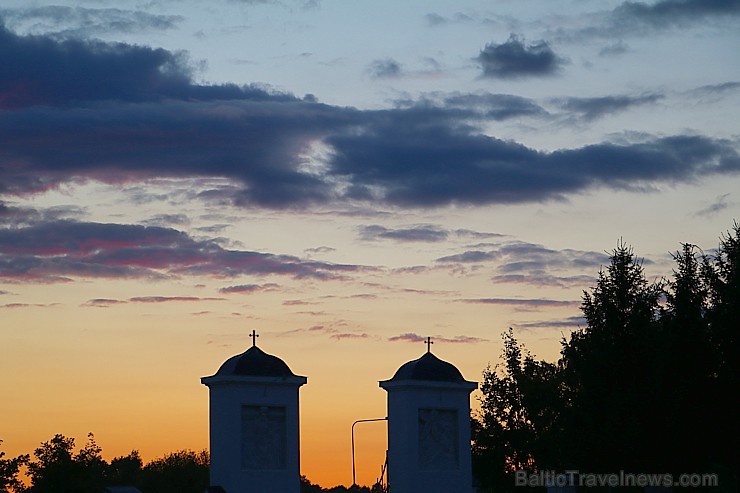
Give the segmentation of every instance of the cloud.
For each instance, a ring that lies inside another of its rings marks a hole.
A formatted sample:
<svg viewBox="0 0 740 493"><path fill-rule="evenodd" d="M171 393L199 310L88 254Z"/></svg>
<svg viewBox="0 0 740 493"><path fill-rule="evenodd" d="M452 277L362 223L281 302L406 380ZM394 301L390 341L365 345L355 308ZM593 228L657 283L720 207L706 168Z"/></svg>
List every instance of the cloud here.
<svg viewBox="0 0 740 493"><path fill-rule="evenodd" d="M436 259L437 262L442 263L477 263L490 261L499 258L499 254L494 251L486 252L478 250L470 250L465 252L458 254L443 257Z"/></svg>
<svg viewBox="0 0 740 493"><path fill-rule="evenodd" d="M421 123L416 127L385 123L364 134L329 138L328 142L336 149L332 169L334 173L348 178L354 184L346 192L353 199L377 200L403 206L479 205L497 203L513 203L563 199L565 195L600 186L626 190L645 190L643 186L663 182L687 182L704 175L719 173L737 173L740 169L740 156L731 143L698 136L676 136L623 145L604 143L546 153L534 150L517 143L483 135L470 133L435 123Z"/></svg>
<svg viewBox="0 0 740 493"><path fill-rule="evenodd" d="M620 55L628 49L621 39L628 36L648 36L671 29L686 28L712 21L715 26L721 25L730 29L735 29L734 19L740 14L740 0L660 0L655 2L624 1L611 10L583 16L587 23L587 27L567 28L560 27L546 34L552 38L564 41L581 43L594 39L608 40L610 44L601 51L599 55ZM615 38L620 40L614 43Z"/></svg>
<svg viewBox="0 0 740 493"><path fill-rule="evenodd" d="M541 272L533 272L525 274L505 274L492 276L491 281L495 284L507 283L510 284L520 284L541 287L557 287L561 288L584 287L595 284L595 275L583 275L561 276L552 275L543 271Z"/></svg>
<svg viewBox="0 0 740 493"><path fill-rule="evenodd" d="M445 17L436 13L429 13L424 16L427 23L431 26L437 26L446 24L450 21Z"/></svg>
<svg viewBox="0 0 740 493"><path fill-rule="evenodd" d="M344 278L348 274L367 269L359 266L304 260L298 257L224 248L214 241L194 239L185 233L171 228L63 221L0 230L0 279L17 282L35 281L48 282L68 282L73 278L134 278L159 280L175 278L184 275L204 275L219 278L225 278L246 275L264 276L269 275L281 275L300 279L309 278L324 280Z"/></svg>
<svg viewBox="0 0 740 493"><path fill-rule="evenodd" d="M487 244L491 247L487 250L468 250L461 253L438 258L436 262L445 264L454 263L478 263L496 261L500 272L507 273L531 272L535 270L538 274L547 269L569 269L596 268L607 263L609 259L605 253L569 249L555 250L547 248L543 245L517 241Z"/></svg>
<svg viewBox="0 0 740 493"><path fill-rule="evenodd" d="M695 213L695 216L702 217L711 217L728 208L732 204L727 200L731 193L726 193L716 197L716 200L711 204Z"/></svg>
<svg viewBox="0 0 740 493"><path fill-rule="evenodd" d="M428 337L423 336L413 333L404 333L399 335L388 338L388 341L393 342L400 342L398 341L407 342L426 342Z"/></svg>
<svg viewBox="0 0 740 493"><path fill-rule="evenodd" d="M0 305L0 308L9 309L35 308L45 308L54 307L59 305L59 303L44 304L36 303L9 303L7 304Z"/></svg>
<svg viewBox="0 0 740 493"><path fill-rule="evenodd" d="M594 272L609 262L609 256L605 253L570 249L554 250L538 244L514 241L499 243L484 243L477 246L488 248L470 250L436 259L437 264L459 268L468 264L480 264L491 263L495 266L496 274L490 278L494 284L506 283L527 285L541 287L557 287L561 288L582 287L593 284L595 275L573 274L573 271Z"/></svg>
<svg viewBox="0 0 740 493"><path fill-rule="evenodd" d="M548 117L547 111L533 100L528 98L509 94L483 93L434 93L428 93L417 99L397 100L396 104L398 108L405 109L409 114L413 110L420 113L426 111L431 116L443 117L456 114L461 118L502 121L527 117Z"/></svg>
<svg viewBox="0 0 740 493"><path fill-rule="evenodd" d="M465 23L476 22L483 25L495 23L497 21L484 17L477 16L474 18L467 14L458 11L450 16L443 16L437 13L433 12L425 15L424 19L427 25L434 27L457 23Z"/></svg>
<svg viewBox="0 0 740 493"><path fill-rule="evenodd" d="M159 226L174 225L187 225L190 223L190 219L187 215L183 214L158 214L153 216L146 220L142 221L142 224L149 225Z"/></svg>
<svg viewBox="0 0 740 493"><path fill-rule="evenodd" d="M192 83L192 71L185 54L121 43L109 43L71 39L57 41L47 36L18 36L0 24L0 62L5 69L0 78L0 109L17 109L33 106L66 106L97 101L142 102L168 99L181 100L243 100L294 99L286 95L272 95L257 86L216 85L206 86Z"/></svg>
<svg viewBox="0 0 740 493"><path fill-rule="evenodd" d="M268 283L264 284L254 284L238 285L226 287L219 289L219 293L230 294L234 293L243 294L252 294L258 292L270 291L274 291L278 289L281 285L274 283Z"/></svg>
<svg viewBox="0 0 740 493"><path fill-rule="evenodd" d="M105 308L116 305L129 303L128 301L115 299L101 298L94 299L90 299L81 306L90 307L94 307Z"/></svg>
<svg viewBox="0 0 740 493"><path fill-rule="evenodd" d="M385 78L399 78L402 74L402 67L400 63L391 58L380 60L376 60L371 63L368 68L368 72L372 78L380 79Z"/></svg>
<svg viewBox="0 0 740 493"><path fill-rule="evenodd" d="M605 142L578 148L545 152L483 133L487 122L519 116L547 115L534 101L507 95L477 94L432 95L428 100L411 101L386 110L361 110L306 101L253 86L204 86L193 83L181 56L165 50L99 42L57 41L47 37L21 37L2 29L0 33L0 66L13 68L0 72L0 147L4 150L0 165L0 195L19 196L92 180L123 186L153 179L190 180L192 198L249 207L293 209L317 206L380 204L397 207L432 207L545 202L600 188L644 191L663 183L692 182L705 176L740 172L740 155L732 142L695 135L678 135L618 144ZM591 115L615 110L619 103L591 102Z"/></svg>
<svg viewBox="0 0 740 493"><path fill-rule="evenodd" d="M321 246L319 247L309 248L304 250L304 252L308 255L323 254L330 253L336 251L336 249L332 247L325 246Z"/></svg>
<svg viewBox="0 0 740 493"><path fill-rule="evenodd" d="M285 306L297 306L312 305L317 303L315 302L311 302L303 300L299 300L295 299L293 300L286 300L281 303Z"/></svg>
<svg viewBox="0 0 740 493"><path fill-rule="evenodd" d="M485 232L481 232L468 229L458 229L453 232L457 235L461 237L468 237L476 239L480 239L499 238L505 237L506 235L498 233Z"/></svg>
<svg viewBox="0 0 740 493"><path fill-rule="evenodd" d="M74 205L55 206L42 209L9 205L0 200L0 227L5 226L14 226L14 227L41 222L45 222L66 219L77 219L87 214L84 208Z"/></svg>
<svg viewBox="0 0 740 493"><path fill-rule="evenodd" d="M696 22L707 17L715 17L740 15L740 1L736 0L661 0L651 4L643 2L625 1L613 10L613 16L624 21L639 21L661 27L677 25Z"/></svg>
<svg viewBox="0 0 740 493"><path fill-rule="evenodd" d="M599 56L605 57L609 57L618 56L627 53L630 49L626 43L622 41L616 41L618 42L611 43L605 46L599 50Z"/></svg>
<svg viewBox="0 0 740 493"><path fill-rule="evenodd" d="M607 96L587 98L572 97L558 99L553 101L562 109L576 115L580 119L586 122L590 122L608 115L624 111L634 107L653 104L665 97L658 94L646 94L639 96Z"/></svg>
<svg viewBox="0 0 740 493"><path fill-rule="evenodd" d="M181 296L141 296L139 297L133 297L129 299L129 302L134 303L156 303L179 302L189 302L212 301L221 301L225 300L224 298Z"/></svg>
<svg viewBox="0 0 740 493"><path fill-rule="evenodd" d="M336 333L329 336L332 339L340 340L361 339L365 339L376 338L366 333Z"/></svg>
<svg viewBox="0 0 740 493"><path fill-rule="evenodd" d="M721 83L701 86L687 92L690 97L717 97L726 94L740 91L740 81L728 81Z"/></svg>
<svg viewBox="0 0 740 493"><path fill-rule="evenodd" d="M175 302L190 302L213 301L224 301L226 298L210 297L176 296L139 296L123 300L103 298L98 298L89 300L81 306L106 308L111 306L130 303L140 303L151 304Z"/></svg>
<svg viewBox="0 0 740 493"><path fill-rule="evenodd" d="M86 37L109 34L113 32L124 33L137 33L155 30L162 31L176 28L185 18L181 16L171 15L155 15L143 11L127 10L116 8L95 8L73 7L57 5L15 9L0 9L0 16L7 26L15 28L27 25L35 31L43 30L44 34L54 33L59 36L70 37Z"/></svg>
<svg viewBox="0 0 740 493"><path fill-rule="evenodd" d="M482 68L484 77L508 79L534 76L538 77L555 75L565 63L565 59L557 55L546 41L540 41L527 45L518 37L512 34L506 42L500 44L490 43L482 50L476 59Z"/></svg>
<svg viewBox="0 0 740 493"><path fill-rule="evenodd" d="M581 316L574 316L563 319L529 322L525 322L512 324L514 328L522 329L545 328L574 328L583 327L587 325L586 319Z"/></svg>
<svg viewBox="0 0 740 493"><path fill-rule="evenodd" d="M446 343L473 344L484 342L488 342L488 340L486 339L470 336L461 335L457 336L449 337L437 335L432 337L432 344L436 341ZM427 336L422 336L415 333L405 333L391 337L387 339L390 342L410 342L415 343L427 341Z"/></svg>
<svg viewBox="0 0 740 493"><path fill-rule="evenodd" d="M359 227L360 235L363 240L370 241L381 239L388 239L400 242L439 242L447 239L449 232L434 225L418 225L406 228L391 229L378 225L368 225Z"/></svg>
<svg viewBox="0 0 740 493"><path fill-rule="evenodd" d="M580 301L557 300L547 299L524 299L502 298L478 298L476 299L466 299L458 300L465 303L509 306L529 308L537 309L545 307L561 307L580 306Z"/></svg>

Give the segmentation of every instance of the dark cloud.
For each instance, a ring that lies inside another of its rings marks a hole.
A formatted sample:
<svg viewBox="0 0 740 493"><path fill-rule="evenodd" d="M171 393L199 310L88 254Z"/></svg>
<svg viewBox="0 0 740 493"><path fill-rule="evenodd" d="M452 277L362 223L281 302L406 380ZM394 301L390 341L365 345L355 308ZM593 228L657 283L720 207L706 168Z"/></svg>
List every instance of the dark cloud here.
<svg viewBox="0 0 740 493"><path fill-rule="evenodd" d="M361 239L370 241L381 239L388 239L403 242L437 242L447 240L449 232L434 225L418 225L406 228L391 229L378 225L369 225L359 227Z"/></svg>
<svg viewBox="0 0 740 493"><path fill-rule="evenodd" d="M354 185L346 191L349 198L382 201L405 206L476 205L496 203L512 203L561 199L567 194L601 186L615 189L642 190L654 183L691 181L701 176L719 173L737 173L740 169L740 156L731 143L698 136L678 136L625 145L606 143L592 145L577 149L543 153L516 143L432 123L413 127L382 123L366 134L327 138L335 150L332 173L344 177Z"/></svg>
<svg viewBox="0 0 740 493"><path fill-rule="evenodd" d="M507 236L499 233L482 232L466 229L458 229L454 231L457 236L464 237L468 237L476 239L480 239L499 238Z"/></svg>
<svg viewBox="0 0 740 493"><path fill-rule="evenodd" d="M493 78L515 78L537 76L548 76L555 75L565 63L565 59L557 55L546 41L540 41L527 45L518 36L512 35L507 41L500 44L490 43L482 50L476 59L482 68L484 77Z"/></svg>
<svg viewBox="0 0 740 493"><path fill-rule="evenodd" d="M59 306L59 303L44 304L38 303L7 303L9 304L0 305L0 308L10 309L33 308L46 308Z"/></svg>
<svg viewBox="0 0 740 493"><path fill-rule="evenodd" d="M485 262L497 259L500 256L498 252L492 251L486 252L478 250L470 250L465 252L439 258L435 261L442 263L476 263Z"/></svg>
<svg viewBox="0 0 740 493"><path fill-rule="evenodd" d="M74 205L55 206L42 209L39 209L9 205L0 200L0 226L16 226L27 225L40 222L45 222L66 219L79 219L87 213L84 208Z"/></svg>
<svg viewBox="0 0 740 493"><path fill-rule="evenodd" d="M265 284L252 284L238 285L226 287L219 289L219 293L230 294L234 293L241 294L252 294L257 292L272 291L277 290L280 286L275 283L267 283Z"/></svg>
<svg viewBox="0 0 740 493"><path fill-rule="evenodd" d="M424 16L427 23L431 26L437 26L446 24L450 21L445 17L436 13L429 13Z"/></svg>
<svg viewBox="0 0 740 493"><path fill-rule="evenodd" d="M740 81L729 81L723 83L700 86L688 92L689 95L693 97L717 97L726 94L740 91Z"/></svg>
<svg viewBox="0 0 740 493"><path fill-rule="evenodd" d="M99 107L95 109L68 109L34 108L19 112L6 112L0 122L0 144L7 152L0 162L0 193L25 193L49 189L75 177L94 179L111 183L123 183L155 177L191 177L206 176L227 177L242 185L201 192L204 198L216 196L243 205L257 204L277 208L326 201L334 196L331 187L321 178L300 169L305 161L302 155L316 138L323 133L324 110L304 103L248 103L233 101L226 104L216 102L200 103L175 102Z"/></svg>
<svg viewBox="0 0 740 493"><path fill-rule="evenodd" d="M585 318L581 316L574 316L563 319L541 321L525 322L512 324L514 328L521 329L548 328L574 328L583 327L587 325Z"/></svg>
<svg viewBox="0 0 740 493"><path fill-rule="evenodd" d="M128 301L115 299L103 298L94 298L96 299L91 299L86 302L82 306L88 307L92 307L105 308L116 305L129 303Z"/></svg>
<svg viewBox="0 0 740 493"><path fill-rule="evenodd" d="M492 276L491 281L495 284L507 283L510 284L520 284L538 287L551 287L566 288L579 287L583 289L594 284L595 280L595 276L584 275L558 276L543 272L535 272L524 274L505 274Z"/></svg>
<svg viewBox="0 0 740 493"><path fill-rule="evenodd" d="M185 54L139 46L72 39L57 41L47 36L18 36L0 24L0 109L18 109L31 106L66 106L97 101L142 102L168 99L183 100L266 100L270 99L289 100L295 98L287 95L271 94L264 89L253 86L219 85L211 86L197 85L192 82L192 71Z"/></svg>
<svg viewBox="0 0 740 493"><path fill-rule="evenodd" d="M402 76L402 65L394 59L388 58L381 60L376 60L371 63L368 68L368 72L372 78L396 78Z"/></svg>
<svg viewBox="0 0 740 493"><path fill-rule="evenodd" d="M190 219L187 215L183 214L158 214L148 219L141 222L148 226L156 226L179 225L186 225L190 224Z"/></svg>
<svg viewBox="0 0 740 493"><path fill-rule="evenodd" d="M296 278L339 279L364 267L303 260L292 256L226 249L214 241L196 240L183 232L168 228L127 225L59 221L18 228L0 229L0 278L12 282L36 281L47 282L67 282L74 278L87 277L169 279L183 275L203 275L222 278L244 275L282 275Z"/></svg>
<svg viewBox="0 0 740 493"><path fill-rule="evenodd" d="M622 41L619 41L605 46L599 50L599 55L605 57L618 56L627 53L629 50L629 46Z"/></svg>
<svg viewBox="0 0 740 493"><path fill-rule="evenodd" d="M156 15L141 11L125 10L117 8L95 8L73 7L54 5L17 9L0 9L0 19L4 19L6 25L10 27L18 27L29 24L35 32L41 27L45 33L52 33L67 37L85 37L109 34L113 32L124 33L133 33L168 30L177 27L185 18L181 16L169 15Z"/></svg>
<svg viewBox="0 0 740 493"><path fill-rule="evenodd" d="M132 303L157 303L180 302L189 302L212 301L223 301L224 298L202 297L180 296L143 296L139 297L134 297L127 300Z"/></svg>
<svg viewBox="0 0 740 493"><path fill-rule="evenodd" d="M610 11L596 13L586 17L588 21L587 27L575 28L559 28L547 33L549 37L563 41L582 43L594 39L608 40L611 44L601 50L600 55L618 55L624 53L628 48L621 39L630 36L649 36L659 32L679 28L688 28L711 21L718 26L723 24L730 29L735 29L735 19L740 13L740 0L660 0L653 2L625 1ZM613 43L615 39L620 40Z"/></svg>
<svg viewBox="0 0 740 493"><path fill-rule="evenodd" d="M331 247L325 246L320 246L322 247L309 248L304 250L304 253L311 255L316 254L323 254L330 253L336 251L336 249Z"/></svg>
<svg viewBox="0 0 740 493"><path fill-rule="evenodd" d="M507 306L520 307L535 309L546 307L562 307L579 306L581 301L567 301L547 299L522 299L500 298L479 298L477 299L466 299L460 300L461 302L475 304L483 304Z"/></svg>
<svg viewBox="0 0 740 493"><path fill-rule="evenodd" d="M9 196L45 191L66 184L94 180L120 185L154 179L193 180L189 199L280 209L344 203L418 207L552 201L599 187L642 191L661 183L692 182L706 175L740 172L740 157L733 143L699 136L681 135L618 145L609 142L548 153L481 133L488 121L547 114L535 102L514 96L485 94L436 96L428 101L414 101L386 110L360 110L305 101L253 87L195 85L178 55L162 50L101 42L57 41L43 37L21 37L0 29L0 106L6 108L0 119L0 193ZM615 110L619 103L581 101L581 107L591 105L590 114ZM314 154L317 143L328 150L319 156ZM143 192L139 200L153 199Z"/></svg>
<svg viewBox="0 0 740 493"><path fill-rule="evenodd" d="M460 118L477 119L503 121L516 118L529 117L544 117L548 115L547 111L541 106L531 99L509 94L480 93L472 94L464 94L458 93L446 94L430 93L417 100L400 100L396 102L399 108L405 109L409 112L415 110L420 112L426 110L432 113L435 109L437 113L456 114Z"/></svg>
<svg viewBox="0 0 740 493"><path fill-rule="evenodd" d="M715 17L740 15L740 0L663 0L652 3L626 1L613 10L613 16L626 21L639 21L660 26L664 26L695 22L703 18L711 16Z"/></svg>
<svg viewBox="0 0 740 493"><path fill-rule="evenodd" d="M554 103L567 112L575 114L578 119L588 122L595 120L608 115L628 110L628 109L645 105L653 104L665 97L658 94L646 94L639 96L607 96L587 98L571 97L554 100Z"/></svg>

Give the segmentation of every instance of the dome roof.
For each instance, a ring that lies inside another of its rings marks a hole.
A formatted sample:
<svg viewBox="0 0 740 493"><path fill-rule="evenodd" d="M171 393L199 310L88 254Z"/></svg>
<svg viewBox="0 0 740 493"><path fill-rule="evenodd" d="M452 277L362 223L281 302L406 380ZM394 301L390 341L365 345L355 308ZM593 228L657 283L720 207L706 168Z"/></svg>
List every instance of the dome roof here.
<svg viewBox="0 0 740 493"><path fill-rule="evenodd" d="M465 380L459 370L453 365L438 358L429 351L421 357L415 360L407 362L398 369L391 381L410 380L438 381L439 382L464 382Z"/></svg>
<svg viewBox="0 0 740 493"><path fill-rule="evenodd" d="M295 376L288 366L284 361L277 357L266 353L256 346L252 346L245 352L230 358L222 364L216 374L218 376L229 376L233 375L240 376L273 377L291 377Z"/></svg>

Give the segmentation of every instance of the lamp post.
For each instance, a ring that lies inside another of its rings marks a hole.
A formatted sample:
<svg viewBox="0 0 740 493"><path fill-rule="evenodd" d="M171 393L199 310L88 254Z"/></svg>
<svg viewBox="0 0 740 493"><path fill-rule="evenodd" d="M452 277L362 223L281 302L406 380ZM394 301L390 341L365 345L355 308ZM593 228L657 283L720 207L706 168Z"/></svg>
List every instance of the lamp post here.
<svg viewBox="0 0 740 493"><path fill-rule="evenodd" d="M359 423L368 422L387 421L388 417L382 417L384 418L364 419L355 421L352 425L351 430L351 438L352 460L352 471L353 481L352 486L356 486L356 478L355 455L355 448L354 431L355 425Z"/></svg>

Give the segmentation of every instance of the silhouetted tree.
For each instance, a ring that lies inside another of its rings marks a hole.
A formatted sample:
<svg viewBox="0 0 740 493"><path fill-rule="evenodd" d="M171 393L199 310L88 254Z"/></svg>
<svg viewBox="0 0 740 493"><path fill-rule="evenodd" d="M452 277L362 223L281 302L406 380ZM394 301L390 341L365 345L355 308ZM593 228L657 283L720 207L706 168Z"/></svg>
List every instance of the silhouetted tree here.
<svg viewBox="0 0 740 493"><path fill-rule="evenodd" d="M44 442L34 452L34 459L29 461L28 470L31 480L30 493L98 493L104 486L105 471L107 464L102 458L100 447L96 444L93 434L89 433L87 444L74 455L75 438L68 438L60 434L55 435L50 441Z"/></svg>
<svg viewBox="0 0 740 493"><path fill-rule="evenodd" d="M140 486L142 479L143 462L137 450L133 450L129 455L117 457L111 460L106 476L108 486Z"/></svg>
<svg viewBox="0 0 740 493"><path fill-rule="evenodd" d="M5 459L5 452L0 451L0 492L14 490L12 491L21 492L24 488L23 484L18 477L20 472L21 467L27 464L30 458L28 454L17 456L17 457ZM0 444L2 444L2 440L0 440Z"/></svg>
<svg viewBox="0 0 740 493"><path fill-rule="evenodd" d="M503 363L487 369L483 373L481 413L472 423L473 459L478 479L485 484L493 485L495 490L508 490L514 486L512 473L517 470L533 471L545 467L551 469L558 466L560 434L558 419L562 406L557 367L544 361L536 361L514 338L512 329L503 334L504 343Z"/></svg>
<svg viewBox="0 0 740 493"><path fill-rule="evenodd" d="M558 365L535 361L516 341L511 330L504 336L503 365L484 371L482 415L472 422L475 475L485 484L499 490L512 483L505 473L513 469L575 469L591 472L719 472L721 491L736 490L738 456L734 441L726 439L739 433L736 415L738 336L740 316L740 226L735 222L731 231L721 236L719 248L714 255L699 254L696 247L688 243L673 255L676 265L671 280L649 282L631 248L620 242L612 253L608 268L600 270L595 287L583 294L582 309L587 325L563 340Z"/></svg>
<svg viewBox="0 0 740 493"><path fill-rule="evenodd" d="M715 357L716 364L711 375L711 409L707 409L712 424L715 425L712 436L737 436L740 431L738 424L736 399L738 386L738 354L740 350L738 346L738 333L740 325L740 225L735 221L731 230L721 236L718 251L713 257L705 256L703 264L703 270L708 283L709 295L709 304L706 317L708 321L711 351ZM713 464L712 468L719 468L729 480L738 486L737 465L740 460L736 444L731 440L717 440L704 457Z"/></svg>
<svg viewBox="0 0 740 493"><path fill-rule="evenodd" d="M656 447L660 449L659 434L654 433L662 418L660 394L664 378L662 360L666 350L660 336L659 301L664 288L660 282L649 283L645 276L641 262L634 256L633 249L620 242L612 252L610 266L600 271L595 287L583 294L582 310L588 326L572 333L569 340L562 341L561 357L564 396L567 403L563 424L573 445L568 452L572 467L595 472L612 472L622 469L634 471L652 471L657 465Z"/></svg>
<svg viewBox="0 0 740 493"><path fill-rule="evenodd" d="M301 493L320 493L324 490L318 485L314 484L305 476L301 474L300 481L300 489Z"/></svg>
<svg viewBox="0 0 740 493"><path fill-rule="evenodd" d="M202 493L209 484L209 454L205 450L198 452L187 450L183 450L168 454L161 458L150 462L142 469L143 477L140 488L145 493Z"/></svg>

